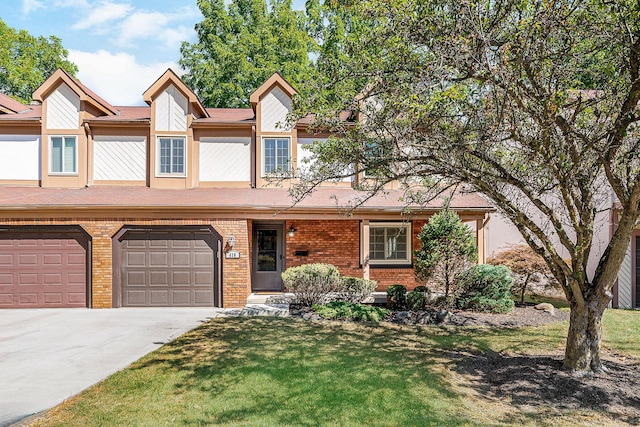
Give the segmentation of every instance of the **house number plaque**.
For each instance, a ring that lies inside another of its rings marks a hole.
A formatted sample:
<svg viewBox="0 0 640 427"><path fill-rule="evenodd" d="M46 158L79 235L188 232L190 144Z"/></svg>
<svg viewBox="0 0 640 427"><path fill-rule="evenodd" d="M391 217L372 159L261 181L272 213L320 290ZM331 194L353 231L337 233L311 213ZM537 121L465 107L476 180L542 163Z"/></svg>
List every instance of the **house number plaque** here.
<svg viewBox="0 0 640 427"><path fill-rule="evenodd" d="M227 253L226 251L225 258L228 259L239 259L240 257L240 252L238 251L228 251Z"/></svg>

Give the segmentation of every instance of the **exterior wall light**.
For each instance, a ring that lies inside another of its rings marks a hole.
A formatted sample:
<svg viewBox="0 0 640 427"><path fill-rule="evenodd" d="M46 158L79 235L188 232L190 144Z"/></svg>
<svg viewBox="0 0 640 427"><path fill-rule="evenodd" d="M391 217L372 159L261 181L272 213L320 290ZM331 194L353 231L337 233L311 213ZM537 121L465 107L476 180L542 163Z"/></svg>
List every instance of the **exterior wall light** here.
<svg viewBox="0 0 640 427"><path fill-rule="evenodd" d="M287 233L289 237L294 237L296 230L293 226L293 224L289 229Z"/></svg>
<svg viewBox="0 0 640 427"><path fill-rule="evenodd" d="M235 237L232 235L230 235L228 239L227 244L229 248L233 248L235 245Z"/></svg>

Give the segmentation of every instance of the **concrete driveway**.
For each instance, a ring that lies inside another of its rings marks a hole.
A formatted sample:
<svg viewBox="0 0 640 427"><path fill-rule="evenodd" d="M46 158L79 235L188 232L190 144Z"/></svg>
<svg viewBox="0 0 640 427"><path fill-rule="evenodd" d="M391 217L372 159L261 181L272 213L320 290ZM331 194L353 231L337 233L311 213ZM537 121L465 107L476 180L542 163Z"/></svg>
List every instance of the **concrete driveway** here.
<svg viewBox="0 0 640 427"><path fill-rule="evenodd" d="M223 311L215 308L121 308L108 310L72 309L34 309L0 310L0 426L6 426L26 417L52 407L127 366L141 357Z"/></svg>

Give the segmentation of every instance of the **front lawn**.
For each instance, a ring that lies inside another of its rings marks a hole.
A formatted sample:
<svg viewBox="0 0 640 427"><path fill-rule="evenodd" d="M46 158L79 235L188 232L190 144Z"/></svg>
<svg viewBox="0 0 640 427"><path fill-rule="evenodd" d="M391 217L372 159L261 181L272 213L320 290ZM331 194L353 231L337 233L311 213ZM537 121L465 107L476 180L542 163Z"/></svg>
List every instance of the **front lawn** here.
<svg viewBox="0 0 640 427"><path fill-rule="evenodd" d="M56 408L35 424L39 426L198 426L213 425L282 426L406 426L511 425L515 424L561 426L588 425L623 425L634 420L619 404L640 402L640 396L617 400L618 406L583 407L579 405L559 407L545 395L535 396L535 389L530 383L526 395L512 390L505 395L482 380L493 381L498 368L492 365L496 360L508 360L513 366L500 365L506 377L520 372L519 363L554 369L561 358L567 325L560 322L542 327L521 329L409 327L385 324L317 323L289 319L260 317L216 319L185 335ZM605 322L605 353L615 355L614 365L619 367L623 357L627 358L623 370L629 378L629 362L640 377L640 312L608 310ZM599 382L592 380L578 380L577 388L598 389Z"/></svg>

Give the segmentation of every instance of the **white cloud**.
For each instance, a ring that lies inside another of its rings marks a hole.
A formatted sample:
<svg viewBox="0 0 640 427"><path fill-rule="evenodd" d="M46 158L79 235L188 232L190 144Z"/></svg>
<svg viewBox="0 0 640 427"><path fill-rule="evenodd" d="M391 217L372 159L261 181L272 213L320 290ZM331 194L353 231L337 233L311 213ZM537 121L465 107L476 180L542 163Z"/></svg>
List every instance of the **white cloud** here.
<svg viewBox="0 0 640 427"><path fill-rule="evenodd" d="M102 50L95 52L85 52L74 50L69 50L69 58L79 67L78 79L90 89L113 105L144 105L142 95L168 68L172 68L176 73L181 74L181 70L176 62L162 62L150 64L139 64L133 55L122 53L115 54Z"/></svg>
<svg viewBox="0 0 640 427"><path fill-rule="evenodd" d="M117 44L121 46L130 46L135 40L148 39L157 40L163 43L165 47L172 48L178 47L182 41L191 39L195 33L193 27L182 26L175 23L187 21L198 16L199 11L195 11L191 8L183 8L173 13L168 13L145 11L137 11L124 19L120 25L119 32L117 39Z"/></svg>
<svg viewBox="0 0 640 427"><path fill-rule="evenodd" d="M42 1L36 0L23 0L22 5L22 13L26 15L30 13L39 9L44 8L44 5Z"/></svg>
<svg viewBox="0 0 640 427"><path fill-rule="evenodd" d="M73 29L80 30L90 28L100 27L108 23L125 17L133 8L130 4L116 3L105 1L101 1L94 7L90 13L72 26Z"/></svg>

